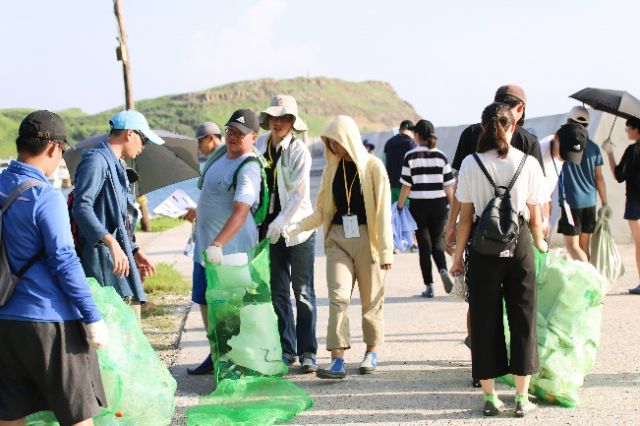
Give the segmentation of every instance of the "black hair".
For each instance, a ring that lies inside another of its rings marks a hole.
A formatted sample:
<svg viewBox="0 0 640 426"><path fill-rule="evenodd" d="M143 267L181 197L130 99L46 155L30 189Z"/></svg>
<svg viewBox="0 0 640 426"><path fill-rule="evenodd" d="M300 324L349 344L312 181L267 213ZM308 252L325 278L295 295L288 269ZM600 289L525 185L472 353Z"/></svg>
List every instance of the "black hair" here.
<svg viewBox="0 0 640 426"><path fill-rule="evenodd" d="M422 141L424 141L424 145L430 149L431 149L435 148L438 139L436 135L432 133L426 134L422 134L426 132L419 130L425 130L423 129L415 129L414 132L415 133L419 136Z"/></svg>
<svg viewBox="0 0 640 426"><path fill-rule="evenodd" d="M511 107L507 104L499 102L494 102L485 108L482 114L482 132L479 138L477 148L477 152L481 153L497 149L499 158L503 158L506 156L510 146L510 141L507 140L506 133L513 124L515 120L511 111Z"/></svg>
<svg viewBox="0 0 640 426"><path fill-rule="evenodd" d="M117 137L123 134L128 129L111 129L109 133L109 136Z"/></svg>
<svg viewBox="0 0 640 426"><path fill-rule="evenodd" d="M525 111L524 109L525 105L524 101L517 97L512 95L505 94L495 96L494 101L498 103L502 103L507 105L511 108L516 108L521 102L523 105L523 112L522 117L518 120L517 124L523 127L525 118Z"/></svg>
<svg viewBox="0 0 640 426"><path fill-rule="evenodd" d="M629 118L626 122L626 126L629 127L633 128L640 132L640 119L636 118Z"/></svg>
<svg viewBox="0 0 640 426"><path fill-rule="evenodd" d="M21 137L19 136L16 140L16 148L18 153L22 154L26 154L30 156L36 156L41 154L48 147L49 140L42 139L35 137Z"/></svg>

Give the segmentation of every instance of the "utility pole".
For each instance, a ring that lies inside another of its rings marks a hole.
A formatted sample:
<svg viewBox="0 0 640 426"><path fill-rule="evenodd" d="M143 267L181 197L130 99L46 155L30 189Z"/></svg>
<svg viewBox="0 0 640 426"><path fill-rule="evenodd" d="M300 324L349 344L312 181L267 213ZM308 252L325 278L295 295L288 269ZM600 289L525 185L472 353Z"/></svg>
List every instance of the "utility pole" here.
<svg viewBox="0 0 640 426"><path fill-rule="evenodd" d="M129 57L127 45L127 37L124 22L123 12L120 4L120 0L113 0L114 4L114 12L117 21L119 34L118 38L119 44L116 48L116 52L117 60L122 62L123 66L123 70L126 110L135 109L135 106L132 92L131 73ZM141 226L142 230L147 232L151 231L151 225L148 212L146 196L142 195L136 199L140 207L142 215L141 222Z"/></svg>

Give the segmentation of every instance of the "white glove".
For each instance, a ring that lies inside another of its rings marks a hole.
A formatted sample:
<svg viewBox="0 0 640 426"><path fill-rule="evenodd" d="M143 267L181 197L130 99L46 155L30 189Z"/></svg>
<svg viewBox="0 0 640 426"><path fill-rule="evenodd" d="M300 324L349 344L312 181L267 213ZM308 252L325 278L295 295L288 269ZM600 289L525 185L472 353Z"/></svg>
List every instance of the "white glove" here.
<svg viewBox="0 0 640 426"><path fill-rule="evenodd" d="M212 263L221 263L223 262L223 258L222 247L213 245L209 246L205 251L207 261L211 262Z"/></svg>
<svg viewBox="0 0 640 426"><path fill-rule="evenodd" d="M270 239L270 244L276 244L280 237L284 226L284 219L278 216L268 227L266 237Z"/></svg>
<svg viewBox="0 0 640 426"><path fill-rule="evenodd" d="M300 225L298 223L294 223L284 227L282 230L282 234L286 239L292 238L296 236L301 232L302 232Z"/></svg>
<svg viewBox="0 0 640 426"><path fill-rule="evenodd" d="M607 138L601 145L602 150L607 154L609 154L613 152L613 149L614 145L610 139L611 138Z"/></svg>
<svg viewBox="0 0 640 426"><path fill-rule="evenodd" d="M86 339L90 346L96 349L99 349L107 345L109 340L109 332L104 320L100 320L86 325Z"/></svg>

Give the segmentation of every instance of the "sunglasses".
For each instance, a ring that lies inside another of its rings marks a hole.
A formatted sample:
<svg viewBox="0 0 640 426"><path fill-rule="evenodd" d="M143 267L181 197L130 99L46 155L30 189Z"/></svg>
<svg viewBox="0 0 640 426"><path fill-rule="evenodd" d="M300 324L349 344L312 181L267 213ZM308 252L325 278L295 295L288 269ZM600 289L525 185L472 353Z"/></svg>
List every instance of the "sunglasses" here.
<svg viewBox="0 0 640 426"><path fill-rule="evenodd" d="M140 138L142 142L142 145L146 145L146 144L148 140L146 136L141 132L137 130L133 130L133 132L137 134Z"/></svg>

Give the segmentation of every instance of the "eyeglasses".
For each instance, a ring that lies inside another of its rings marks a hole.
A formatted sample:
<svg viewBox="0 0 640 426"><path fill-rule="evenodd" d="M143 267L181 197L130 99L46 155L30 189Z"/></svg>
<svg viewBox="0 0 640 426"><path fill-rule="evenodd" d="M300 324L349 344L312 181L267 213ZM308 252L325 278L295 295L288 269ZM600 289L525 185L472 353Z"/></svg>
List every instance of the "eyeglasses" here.
<svg viewBox="0 0 640 426"><path fill-rule="evenodd" d="M66 141L62 140L50 140L50 142L54 144L59 146L63 155L71 146Z"/></svg>
<svg viewBox="0 0 640 426"><path fill-rule="evenodd" d="M225 130L225 134L226 136L230 136L237 139L241 139L245 137L245 134L243 133L239 130L235 128L231 127L227 127Z"/></svg>
<svg viewBox="0 0 640 426"><path fill-rule="evenodd" d="M137 130L133 130L133 132L137 134L140 138L142 142L142 145L146 145L146 144L148 140L146 136L141 132Z"/></svg>

